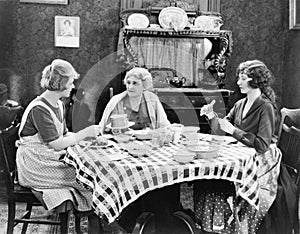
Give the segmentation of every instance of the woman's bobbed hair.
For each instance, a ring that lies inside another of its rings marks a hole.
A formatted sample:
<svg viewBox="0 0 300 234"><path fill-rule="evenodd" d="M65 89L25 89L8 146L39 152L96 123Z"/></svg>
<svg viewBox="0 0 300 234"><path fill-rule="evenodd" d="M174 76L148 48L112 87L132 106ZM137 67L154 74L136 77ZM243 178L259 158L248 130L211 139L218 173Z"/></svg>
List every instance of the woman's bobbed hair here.
<svg viewBox="0 0 300 234"><path fill-rule="evenodd" d="M238 67L236 73L237 77L241 73L246 75L253 80L249 81L249 86L253 88L259 88L265 95L267 97L273 102L275 102L276 96L274 91L271 87L271 85L275 79L272 73L262 61L258 60L248 60L250 61L242 62Z"/></svg>
<svg viewBox="0 0 300 234"><path fill-rule="evenodd" d="M76 79L80 76L79 75L70 63L64 60L60 59L54 59L51 64L45 67L42 73L41 86L41 87L51 91L62 91L66 89L66 85L69 80L70 76Z"/></svg>
<svg viewBox="0 0 300 234"><path fill-rule="evenodd" d="M147 69L139 67L134 67L126 73L126 75L124 79L124 84L126 84L128 78L130 77L134 77L138 79L142 80L142 83L145 90L147 90L152 91L153 89L152 76L150 72Z"/></svg>

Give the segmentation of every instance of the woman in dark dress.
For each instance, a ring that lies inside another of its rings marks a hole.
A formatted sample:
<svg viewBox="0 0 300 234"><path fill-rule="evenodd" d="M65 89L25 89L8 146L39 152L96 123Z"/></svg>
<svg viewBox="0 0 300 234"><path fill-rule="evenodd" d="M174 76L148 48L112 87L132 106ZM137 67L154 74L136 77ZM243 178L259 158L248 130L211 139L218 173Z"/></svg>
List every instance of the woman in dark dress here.
<svg viewBox="0 0 300 234"><path fill-rule="evenodd" d="M230 111L228 115L223 119L218 118L213 111L213 103L204 106L201 110L201 115L206 115L210 121L213 132L219 134L229 134L247 146L252 147L256 150L255 160L259 166L258 172L259 190L259 196L260 202L257 210L244 200L239 197L234 198L234 188L233 184L226 186L224 191L209 189L209 180L205 184L207 188L206 192L201 183L196 183L194 188L195 216L197 224L206 232L221 233L256 233L263 218L272 204L276 196L277 186L277 182L281 157L281 152L276 146L276 137L275 132L277 117L277 109L275 105L275 94L270 85L273 79L273 75L264 63L258 60L252 60L241 63L237 69L237 74L238 78L237 83L242 94L246 94L246 97L238 101ZM237 215L235 218L230 217L233 213L228 202L231 195L235 200Z"/></svg>

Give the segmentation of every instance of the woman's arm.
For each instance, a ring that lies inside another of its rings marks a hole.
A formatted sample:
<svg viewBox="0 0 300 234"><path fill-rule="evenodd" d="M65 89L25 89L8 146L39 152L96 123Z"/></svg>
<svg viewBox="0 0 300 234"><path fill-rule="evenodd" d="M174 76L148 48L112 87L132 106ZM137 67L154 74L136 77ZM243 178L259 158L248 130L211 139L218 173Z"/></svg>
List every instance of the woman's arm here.
<svg viewBox="0 0 300 234"><path fill-rule="evenodd" d="M76 133L68 132L69 133L64 136L61 136L57 139L48 143L51 147L58 151L64 149L77 143L87 137L96 137L100 132L100 126L98 125L92 125L90 126L85 128Z"/></svg>
<svg viewBox="0 0 300 234"><path fill-rule="evenodd" d="M64 135L62 134L60 135L53 121L53 119L49 111L45 107L39 106L34 106L29 115L29 122L28 124L32 123L31 130L27 130L27 132L30 135L34 134L32 127L36 129L37 132L40 136L43 142L47 144L57 151L67 148L69 146L73 145L87 137L96 137L100 131L100 127L97 125L93 125L86 128L76 133L69 132ZM26 133L26 128L22 131Z"/></svg>
<svg viewBox="0 0 300 234"><path fill-rule="evenodd" d="M268 150L270 144L272 140L272 137L274 129L275 113L272 104L268 103L267 103L262 106L262 107L259 112L256 113L260 115L258 116L257 117L257 133L255 134L251 132L247 132L242 130L243 129L236 128L232 135L235 138L243 143L248 146L255 148L256 152L263 153Z"/></svg>

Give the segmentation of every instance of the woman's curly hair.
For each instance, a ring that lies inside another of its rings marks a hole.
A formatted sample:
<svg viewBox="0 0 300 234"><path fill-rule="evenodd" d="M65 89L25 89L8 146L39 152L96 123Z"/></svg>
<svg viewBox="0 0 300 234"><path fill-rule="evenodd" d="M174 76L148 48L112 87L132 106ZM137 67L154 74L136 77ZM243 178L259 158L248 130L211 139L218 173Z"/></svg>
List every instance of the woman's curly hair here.
<svg viewBox="0 0 300 234"><path fill-rule="evenodd" d="M124 84L126 84L127 79L130 77L134 77L138 79L142 80L143 86L145 90L153 90L153 86L151 73L147 70L147 69L139 67L134 67L126 73L126 75L124 79Z"/></svg>
<svg viewBox="0 0 300 234"><path fill-rule="evenodd" d="M249 81L249 86L253 88L259 88L262 92L268 98L274 103L275 103L276 96L274 91L271 87L271 85L274 81L274 77L272 73L262 61L258 60L248 60L250 61L243 62L239 65L236 71L236 73L237 77L241 73L246 75L253 80Z"/></svg>

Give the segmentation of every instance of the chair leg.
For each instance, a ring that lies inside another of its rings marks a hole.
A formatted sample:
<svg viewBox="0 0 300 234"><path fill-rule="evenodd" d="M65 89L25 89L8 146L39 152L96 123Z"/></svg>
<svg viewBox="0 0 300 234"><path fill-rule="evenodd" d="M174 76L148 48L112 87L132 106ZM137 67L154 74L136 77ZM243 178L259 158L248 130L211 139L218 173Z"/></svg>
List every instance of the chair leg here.
<svg viewBox="0 0 300 234"><path fill-rule="evenodd" d="M16 204L14 201L9 201L8 204L8 217L7 230L7 234L11 234L13 233L14 225L15 214L16 206L15 208Z"/></svg>
<svg viewBox="0 0 300 234"><path fill-rule="evenodd" d="M59 213L60 225L60 230L61 234L67 234L68 232L68 223L69 217L69 213L68 211L66 212Z"/></svg>
<svg viewBox="0 0 300 234"><path fill-rule="evenodd" d="M32 210L32 205L31 203L27 203L26 208L26 216L25 214L23 218L30 219L31 214ZM22 231L21 234L26 234L27 229L28 227L28 223L23 223Z"/></svg>
<svg viewBox="0 0 300 234"><path fill-rule="evenodd" d="M294 234L298 234L300 233L299 220L299 199L300 193L299 195L300 189L298 184L297 198L296 207L296 211L294 223L293 227L294 229Z"/></svg>
<svg viewBox="0 0 300 234"><path fill-rule="evenodd" d="M92 214L88 216L88 234L102 234L103 232L102 226L101 224L101 220L99 216L95 214Z"/></svg>
<svg viewBox="0 0 300 234"><path fill-rule="evenodd" d="M75 230L77 234L81 234L81 224L80 221L81 223L81 218L75 215Z"/></svg>

